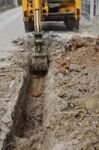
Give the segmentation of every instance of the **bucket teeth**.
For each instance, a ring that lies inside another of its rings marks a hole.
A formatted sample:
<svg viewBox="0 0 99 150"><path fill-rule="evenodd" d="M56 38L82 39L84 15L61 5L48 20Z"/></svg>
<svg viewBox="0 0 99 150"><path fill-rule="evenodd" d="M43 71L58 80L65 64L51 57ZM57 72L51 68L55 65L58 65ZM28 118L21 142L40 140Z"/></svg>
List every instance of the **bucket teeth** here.
<svg viewBox="0 0 99 150"><path fill-rule="evenodd" d="M48 68L47 57L43 56L44 57L38 57L40 56L36 57L34 56L32 59L31 68L33 73L34 72L47 72Z"/></svg>
<svg viewBox="0 0 99 150"><path fill-rule="evenodd" d="M46 48L44 48L44 43L42 35L43 37L43 33L41 32L37 33L35 33L34 36L35 42L34 40L35 46L33 50L32 59L31 58L32 61L31 66L32 72L41 72L42 73L47 72L48 68L47 53Z"/></svg>

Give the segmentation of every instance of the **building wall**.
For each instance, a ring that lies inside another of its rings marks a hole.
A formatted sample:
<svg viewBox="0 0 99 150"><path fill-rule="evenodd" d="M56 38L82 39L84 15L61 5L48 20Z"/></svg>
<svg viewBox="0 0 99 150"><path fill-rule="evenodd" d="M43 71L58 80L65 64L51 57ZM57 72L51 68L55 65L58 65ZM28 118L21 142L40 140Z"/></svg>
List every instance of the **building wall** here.
<svg viewBox="0 0 99 150"><path fill-rule="evenodd" d="M96 0L96 16L99 17L99 0Z"/></svg>
<svg viewBox="0 0 99 150"><path fill-rule="evenodd" d="M95 17L99 17L99 0L81 0L81 9L82 15L86 16L85 17L90 19L90 20L94 18Z"/></svg>
<svg viewBox="0 0 99 150"><path fill-rule="evenodd" d="M0 0L0 11L2 11L9 8L14 7L17 2L16 0Z"/></svg>

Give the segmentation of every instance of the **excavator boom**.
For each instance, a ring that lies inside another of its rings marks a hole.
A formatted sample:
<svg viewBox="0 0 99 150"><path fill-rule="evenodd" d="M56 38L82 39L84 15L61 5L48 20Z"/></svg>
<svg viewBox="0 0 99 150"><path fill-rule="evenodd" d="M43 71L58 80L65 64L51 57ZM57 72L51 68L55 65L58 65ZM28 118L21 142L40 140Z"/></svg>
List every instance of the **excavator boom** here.
<svg viewBox="0 0 99 150"><path fill-rule="evenodd" d="M42 24L42 0L33 0L33 12L34 20L33 18L34 22L34 37L35 47L32 59L32 66L31 64L33 72L46 72L47 70L47 54L43 48L44 46L43 47L44 43L43 39Z"/></svg>

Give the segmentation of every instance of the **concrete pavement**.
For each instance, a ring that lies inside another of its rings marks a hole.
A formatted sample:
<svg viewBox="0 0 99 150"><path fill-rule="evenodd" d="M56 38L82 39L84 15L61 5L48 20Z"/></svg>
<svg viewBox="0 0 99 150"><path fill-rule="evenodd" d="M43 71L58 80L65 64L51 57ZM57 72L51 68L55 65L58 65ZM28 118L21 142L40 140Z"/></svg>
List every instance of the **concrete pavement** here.
<svg viewBox="0 0 99 150"><path fill-rule="evenodd" d="M2 13L0 13L0 58L5 58L9 56L10 54L11 45L11 41L15 39L20 36L24 36L25 32L24 31L24 26L22 18L22 11L20 6L19 8L15 8Z"/></svg>

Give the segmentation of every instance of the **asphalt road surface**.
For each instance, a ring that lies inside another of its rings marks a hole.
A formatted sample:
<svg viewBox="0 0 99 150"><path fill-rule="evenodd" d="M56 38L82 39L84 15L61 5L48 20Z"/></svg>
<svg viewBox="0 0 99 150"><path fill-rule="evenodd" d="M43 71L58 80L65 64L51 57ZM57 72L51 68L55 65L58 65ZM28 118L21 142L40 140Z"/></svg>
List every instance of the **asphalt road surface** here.
<svg viewBox="0 0 99 150"><path fill-rule="evenodd" d="M9 54L10 56L10 53L11 41L20 36L23 36L25 34L24 29L24 25L22 19L22 13L21 8L14 8L16 9L12 9L2 13L0 13L0 58L6 58Z"/></svg>

